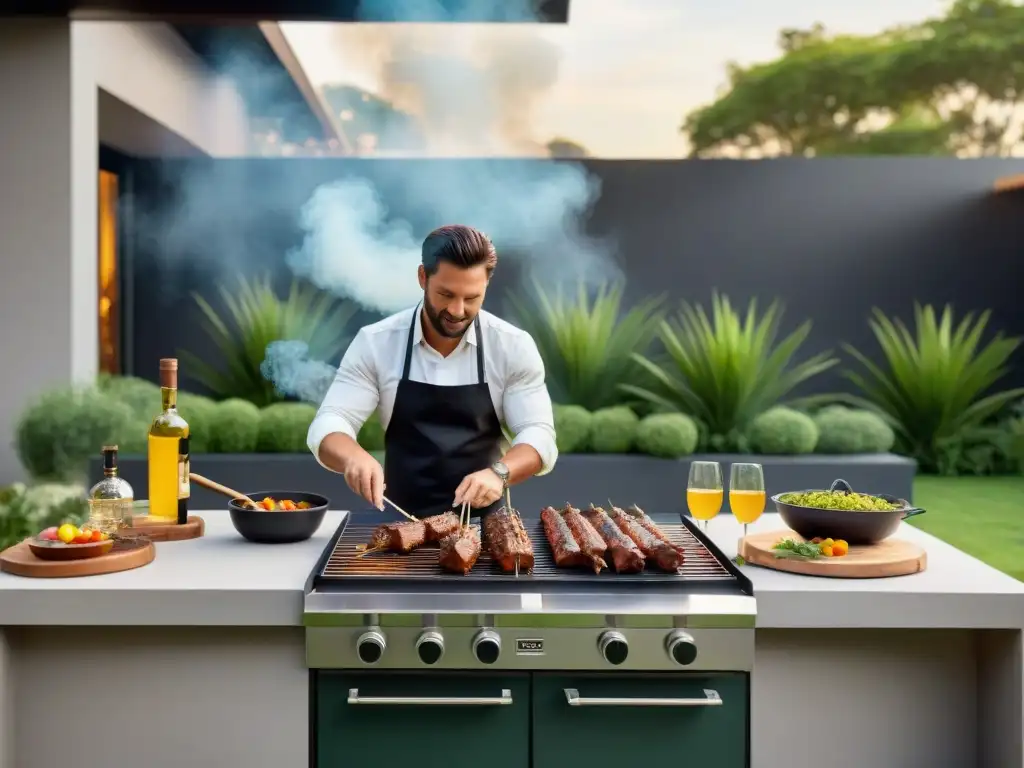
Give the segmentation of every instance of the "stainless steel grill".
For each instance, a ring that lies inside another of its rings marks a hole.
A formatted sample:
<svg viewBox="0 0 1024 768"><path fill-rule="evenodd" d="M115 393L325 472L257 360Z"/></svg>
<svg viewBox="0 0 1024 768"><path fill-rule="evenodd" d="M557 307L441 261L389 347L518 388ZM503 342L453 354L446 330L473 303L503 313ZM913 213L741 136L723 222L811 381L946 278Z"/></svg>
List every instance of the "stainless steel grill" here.
<svg viewBox="0 0 1024 768"><path fill-rule="evenodd" d="M532 573L520 572L519 576L502 572L485 548L473 570L465 576L446 573L438 566L438 550L436 545L427 545L407 554L376 552L359 557L361 548L367 545L376 526L359 521L346 523L319 575L323 580L340 580L369 579L378 580L438 579L458 582L491 581L524 581L534 583L558 581L609 583L614 581L671 583L676 582L733 582L735 577L701 540L685 519L676 518L673 523L654 519L670 541L684 550L684 563L677 573L667 573L648 569L636 574L620 574L609 568L598 574L583 570L556 568L540 519L527 519L523 521L533 542L535 563Z"/></svg>

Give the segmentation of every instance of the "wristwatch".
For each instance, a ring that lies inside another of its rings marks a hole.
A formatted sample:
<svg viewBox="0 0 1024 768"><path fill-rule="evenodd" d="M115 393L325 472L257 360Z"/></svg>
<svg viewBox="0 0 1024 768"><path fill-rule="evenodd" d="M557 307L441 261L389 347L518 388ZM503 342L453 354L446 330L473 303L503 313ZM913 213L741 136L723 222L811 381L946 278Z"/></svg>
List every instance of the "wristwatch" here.
<svg viewBox="0 0 1024 768"><path fill-rule="evenodd" d="M503 485L503 490L508 487L508 482L510 473L508 467L502 462L499 461L494 463L489 468L496 473L502 481Z"/></svg>

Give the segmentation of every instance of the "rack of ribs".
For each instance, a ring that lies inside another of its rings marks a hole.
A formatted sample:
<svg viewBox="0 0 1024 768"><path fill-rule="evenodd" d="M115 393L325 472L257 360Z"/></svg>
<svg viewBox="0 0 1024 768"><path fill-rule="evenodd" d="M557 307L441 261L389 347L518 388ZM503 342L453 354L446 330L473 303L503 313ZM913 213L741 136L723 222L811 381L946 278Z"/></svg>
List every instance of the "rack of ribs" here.
<svg viewBox="0 0 1024 768"><path fill-rule="evenodd" d="M658 538L643 526L636 518L620 508L611 505L608 515L622 533L626 535L658 569L667 572L676 572L683 563L683 554L670 544Z"/></svg>
<svg viewBox="0 0 1024 768"><path fill-rule="evenodd" d="M450 512L445 513L425 518L422 521L426 530L426 543L434 543L439 542L450 534L455 532L459 527L459 520L458 516Z"/></svg>
<svg viewBox="0 0 1024 768"><path fill-rule="evenodd" d="M596 558L604 563L608 547L605 541L577 508L573 507L567 502L561 513L565 522L570 530L574 539L584 553L592 558Z"/></svg>
<svg viewBox="0 0 1024 768"><path fill-rule="evenodd" d="M365 552L384 551L406 554L421 546L426 542L427 530L423 521L405 521L380 525L372 532L371 541Z"/></svg>
<svg viewBox="0 0 1024 768"><path fill-rule="evenodd" d="M534 566L534 556L533 545L517 510L504 506L484 516L483 523L483 534L489 551L501 570L506 573L530 572Z"/></svg>
<svg viewBox="0 0 1024 768"><path fill-rule="evenodd" d="M439 565L443 570L467 576L475 564L481 553L481 542L477 527L466 526L450 534L439 542Z"/></svg>
<svg viewBox="0 0 1024 768"><path fill-rule="evenodd" d="M542 511L540 516L546 538L550 546L556 567L565 568L592 568L596 575L608 564L599 556L584 551L577 542L562 513L549 506Z"/></svg>
<svg viewBox="0 0 1024 768"><path fill-rule="evenodd" d="M591 504L585 516L607 545L610 558L616 573L640 573L644 568L646 559L644 555L630 537L623 533L604 510Z"/></svg>

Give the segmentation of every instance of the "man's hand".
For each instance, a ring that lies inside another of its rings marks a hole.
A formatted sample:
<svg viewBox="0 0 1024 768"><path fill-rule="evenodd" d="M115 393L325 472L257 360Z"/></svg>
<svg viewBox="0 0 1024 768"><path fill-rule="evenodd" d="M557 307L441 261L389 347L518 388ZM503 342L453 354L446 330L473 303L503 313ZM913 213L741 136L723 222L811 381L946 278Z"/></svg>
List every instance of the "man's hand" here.
<svg viewBox="0 0 1024 768"><path fill-rule="evenodd" d="M346 464L344 476L350 489L378 509L383 510L384 473L381 464L365 450L352 456Z"/></svg>
<svg viewBox="0 0 1024 768"><path fill-rule="evenodd" d="M456 490L453 508L458 508L467 502L474 508L486 507L499 499L504 491L504 483L493 469L487 468L466 476Z"/></svg>

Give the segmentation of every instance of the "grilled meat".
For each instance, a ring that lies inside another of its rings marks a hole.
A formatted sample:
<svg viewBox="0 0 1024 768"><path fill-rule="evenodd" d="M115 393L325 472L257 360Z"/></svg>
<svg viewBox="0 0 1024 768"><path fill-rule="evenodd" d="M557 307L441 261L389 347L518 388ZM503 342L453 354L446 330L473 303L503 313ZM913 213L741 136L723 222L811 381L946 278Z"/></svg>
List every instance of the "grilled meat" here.
<svg viewBox="0 0 1024 768"><path fill-rule="evenodd" d="M551 549L556 566L567 568L593 568L595 573L599 573L607 565L601 557L584 552L576 541L563 515L552 507L546 507L540 515L545 535Z"/></svg>
<svg viewBox="0 0 1024 768"><path fill-rule="evenodd" d="M426 529L426 542L431 543L438 542L450 534L455 532L459 526L459 520L458 516L450 512L425 518L422 521Z"/></svg>
<svg viewBox="0 0 1024 768"><path fill-rule="evenodd" d="M604 540L582 514L579 510L567 503L561 513L575 541L583 552L589 556L598 560L604 561L608 547Z"/></svg>
<svg viewBox="0 0 1024 768"><path fill-rule="evenodd" d="M405 554L425 544L427 534L426 527L422 521L407 521L380 525L373 531L370 548Z"/></svg>
<svg viewBox="0 0 1024 768"><path fill-rule="evenodd" d="M622 532L604 510L591 504L590 508L585 514L587 519L608 545L608 554L617 573L637 573L643 570L645 563L645 557L634 541Z"/></svg>
<svg viewBox="0 0 1024 768"><path fill-rule="evenodd" d="M634 504L630 509L635 520L646 530L661 541L667 544L681 554L684 554L684 548L670 541L664 533L658 526L644 511Z"/></svg>
<svg viewBox="0 0 1024 768"><path fill-rule="evenodd" d="M478 529L474 527L468 527L459 531L453 532L439 542L439 566L444 570L462 575L467 575L475 564L481 553L481 543Z"/></svg>
<svg viewBox="0 0 1024 768"><path fill-rule="evenodd" d="M674 547L658 538L645 528L632 516L620 508L612 506L608 515L620 530L624 534L634 542L646 558L650 559L658 569L667 572L676 572L683 563L683 554Z"/></svg>
<svg viewBox="0 0 1024 768"><path fill-rule="evenodd" d="M534 565L534 556L533 545L518 513L512 509L503 507L486 515L483 520L483 533L488 549L501 570L506 573L520 571L530 572Z"/></svg>

